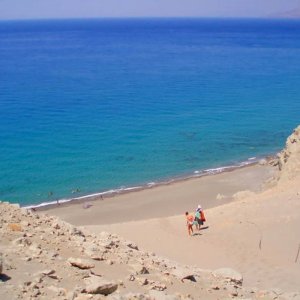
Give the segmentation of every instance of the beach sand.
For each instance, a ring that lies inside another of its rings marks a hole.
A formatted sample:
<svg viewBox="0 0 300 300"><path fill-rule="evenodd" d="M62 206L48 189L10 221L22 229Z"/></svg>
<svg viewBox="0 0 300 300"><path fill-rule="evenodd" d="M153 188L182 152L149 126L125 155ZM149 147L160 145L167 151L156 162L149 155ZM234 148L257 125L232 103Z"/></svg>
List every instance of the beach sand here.
<svg viewBox="0 0 300 300"><path fill-rule="evenodd" d="M271 289L278 288L284 291L300 291L300 256L295 263L300 240L300 220L298 211L300 207L300 178L264 190L264 184L274 173L274 167L258 164L206 177L192 179L116 196L112 198L90 202L92 206L87 209L83 209L83 203L63 205L48 210L47 214L56 215L73 224L82 226L86 229L98 234L102 231L114 233L138 244L141 249L153 252L160 256L185 264L212 270L224 267L230 267L240 272L244 277L244 286L262 289ZM184 212L189 211L193 212L199 202L205 210L207 221L199 232L195 230L195 234L191 237L187 234ZM218 194L226 197L217 197Z"/></svg>
<svg viewBox="0 0 300 300"><path fill-rule="evenodd" d="M185 265L211 270L227 267L232 268L241 273L244 279L243 285L256 291L265 289L279 295L280 291L300 293L300 125L287 140L285 148L278 154L276 159L265 164L257 164L214 175L191 179L115 196L107 199L90 202L91 207L84 209L84 203L71 203L48 208L46 213L56 215L64 220L97 234L103 231L114 233L139 245L139 248ZM198 204L201 204L205 212L207 221L200 231L195 231L193 236L188 236L184 212L194 212ZM292 293L288 299L294 299Z"/></svg>
<svg viewBox="0 0 300 300"><path fill-rule="evenodd" d="M262 190L264 182L273 175L274 168L267 165L263 165L255 164L222 173L184 180L167 184L121 194L101 200L100 196L97 200L91 201L76 201L54 206L43 207L39 210L45 211L50 214L58 216L64 220L75 225L100 225L142 220L154 218L162 218L183 214L187 211L193 211L199 203L206 209L224 204L233 200L233 196L236 192L249 190L256 192ZM91 205L88 209L83 209L86 204ZM217 199L218 194L222 195Z"/></svg>
<svg viewBox="0 0 300 300"><path fill-rule="evenodd" d="M207 221L200 232L195 231L195 235L191 237L187 236L184 215L108 225L88 226L85 227L97 234L103 230L115 233L127 239L132 240L145 249L183 264L194 265L202 268L213 269L225 267L230 267L240 272L244 278L244 286L271 290L276 288L285 291L300 291L300 257L296 259L300 244L300 219L299 215L300 205L300 178L297 180L289 183L282 187L277 187L256 195L220 206L205 210Z"/></svg>

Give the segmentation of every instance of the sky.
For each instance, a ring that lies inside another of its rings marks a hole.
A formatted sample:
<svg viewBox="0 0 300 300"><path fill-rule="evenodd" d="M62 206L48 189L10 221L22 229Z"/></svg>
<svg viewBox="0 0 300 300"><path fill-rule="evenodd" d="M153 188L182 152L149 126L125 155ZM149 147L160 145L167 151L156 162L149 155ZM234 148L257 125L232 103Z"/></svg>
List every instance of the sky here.
<svg viewBox="0 0 300 300"><path fill-rule="evenodd" d="M13 19L77 18L119 17L263 17L291 10L296 8L300 9L300 0L0 0L0 20Z"/></svg>

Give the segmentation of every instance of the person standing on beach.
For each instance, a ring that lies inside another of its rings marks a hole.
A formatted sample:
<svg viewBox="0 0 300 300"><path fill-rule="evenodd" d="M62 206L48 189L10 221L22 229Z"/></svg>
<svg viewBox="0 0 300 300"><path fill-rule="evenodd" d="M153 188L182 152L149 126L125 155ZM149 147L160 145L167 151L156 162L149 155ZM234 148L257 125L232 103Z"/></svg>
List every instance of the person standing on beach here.
<svg viewBox="0 0 300 300"><path fill-rule="evenodd" d="M193 235L193 229L194 219L193 215L192 215L187 212L185 213L186 217L188 232L188 233L190 237L192 233Z"/></svg>
<svg viewBox="0 0 300 300"><path fill-rule="evenodd" d="M201 226L202 224L203 226L203 223L201 219L201 211L202 209L200 205L198 205L198 206L195 213L195 221L196 227L199 231Z"/></svg>
<svg viewBox="0 0 300 300"><path fill-rule="evenodd" d="M200 219L201 226L202 225L203 225L206 220L203 209L202 209L201 205L198 205L196 212L196 213L199 212L200 216L199 220Z"/></svg>

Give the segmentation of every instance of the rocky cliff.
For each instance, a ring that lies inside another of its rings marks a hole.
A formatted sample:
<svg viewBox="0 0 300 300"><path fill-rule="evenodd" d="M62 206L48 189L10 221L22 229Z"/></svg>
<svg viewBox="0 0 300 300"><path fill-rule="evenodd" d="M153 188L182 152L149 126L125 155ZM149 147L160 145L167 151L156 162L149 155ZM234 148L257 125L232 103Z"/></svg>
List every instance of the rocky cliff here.
<svg viewBox="0 0 300 300"><path fill-rule="evenodd" d="M300 174L300 127L299 125L287 139L285 147L277 156L277 158L273 161L273 165L278 166L278 172L276 176L276 181L283 182L292 179Z"/></svg>

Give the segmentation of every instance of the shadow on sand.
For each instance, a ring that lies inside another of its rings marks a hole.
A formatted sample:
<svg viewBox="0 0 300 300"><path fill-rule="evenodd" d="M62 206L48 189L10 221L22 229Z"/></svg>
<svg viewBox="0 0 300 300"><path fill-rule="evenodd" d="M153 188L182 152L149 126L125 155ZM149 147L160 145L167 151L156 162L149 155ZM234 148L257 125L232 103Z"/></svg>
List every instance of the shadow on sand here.
<svg viewBox="0 0 300 300"><path fill-rule="evenodd" d="M205 230L209 228L209 226L204 226L206 227L200 227L200 230Z"/></svg>
<svg viewBox="0 0 300 300"><path fill-rule="evenodd" d="M11 277L10 277L5 274L0 274L0 282L3 281L1 282L5 282L11 279Z"/></svg>
<svg viewBox="0 0 300 300"><path fill-rule="evenodd" d="M193 233L192 236L201 236L203 234L199 233Z"/></svg>

